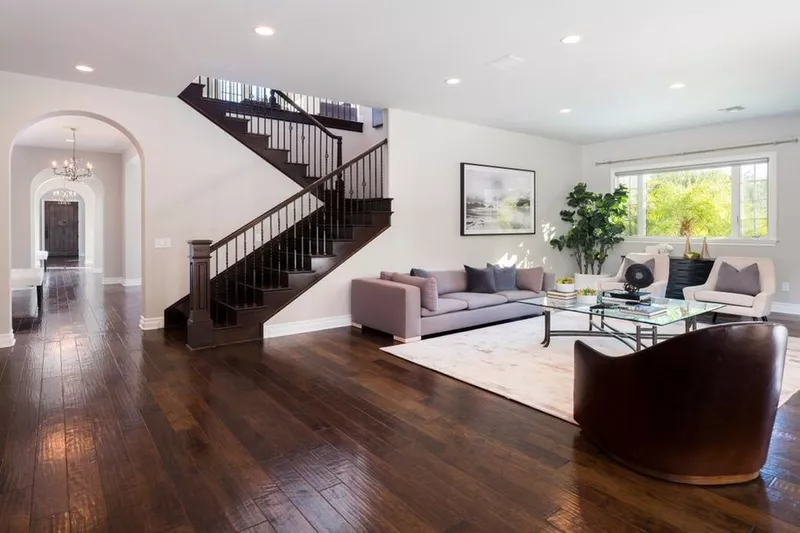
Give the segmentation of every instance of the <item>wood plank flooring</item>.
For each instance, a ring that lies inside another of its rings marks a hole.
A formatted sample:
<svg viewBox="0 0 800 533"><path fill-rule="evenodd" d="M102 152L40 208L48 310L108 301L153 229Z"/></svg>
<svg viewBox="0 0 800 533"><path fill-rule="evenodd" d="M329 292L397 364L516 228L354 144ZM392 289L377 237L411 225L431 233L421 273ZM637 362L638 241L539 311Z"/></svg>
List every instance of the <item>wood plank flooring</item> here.
<svg viewBox="0 0 800 533"><path fill-rule="evenodd" d="M340 329L194 353L161 332L139 332L139 290L99 284L97 277L80 270L50 270L46 287L46 308L40 320L32 317L34 298L25 292L13 293L17 346L0 351L0 532L245 532L249 533L378 532L400 533L427 532L732 532L800 531L800 396L780 410L768 462L759 480L740 486L705 488L676 485L638 475L609 460L582 438L578 427L385 354L377 348L392 341L387 337ZM798 336L800 323L787 322Z"/></svg>

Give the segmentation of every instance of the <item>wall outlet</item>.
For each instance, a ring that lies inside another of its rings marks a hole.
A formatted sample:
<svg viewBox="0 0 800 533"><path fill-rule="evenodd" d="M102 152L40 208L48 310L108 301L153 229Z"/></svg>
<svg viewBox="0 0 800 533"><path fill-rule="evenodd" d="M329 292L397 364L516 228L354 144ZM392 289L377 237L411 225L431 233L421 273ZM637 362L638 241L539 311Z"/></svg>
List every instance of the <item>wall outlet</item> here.
<svg viewBox="0 0 800 533"><path fill-rule="evenodd" d="M169 238L156 238L154 244L155 248L171 248L171 239Z"/></svg>
<svg viewBox="0 0 800 533"><path fill-rule="evenodd" d="M781 290L784 292L789 292L790 290L790 286L789 282L783 282L781 286Z"/></svg>

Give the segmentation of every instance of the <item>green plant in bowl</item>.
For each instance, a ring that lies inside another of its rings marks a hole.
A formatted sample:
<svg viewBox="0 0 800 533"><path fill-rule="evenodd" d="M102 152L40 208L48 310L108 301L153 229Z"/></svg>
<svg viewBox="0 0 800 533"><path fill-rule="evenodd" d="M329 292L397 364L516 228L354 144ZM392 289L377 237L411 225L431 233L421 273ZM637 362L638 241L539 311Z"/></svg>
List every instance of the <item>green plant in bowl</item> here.
<svg viewBox="0 0 800 533"><path fill-rule="evenodd" d="M562 277L557 280L556 283L561 284L567 285L574 284L574 279L571 277Z"/></svg>
<svg viewBox="0 0 800 533"><path fill-rule="evenodd" d="M589 288L583 288L578 291L578 295L581 296L595 296L597 295L597 291L595 289Z"/></svg>

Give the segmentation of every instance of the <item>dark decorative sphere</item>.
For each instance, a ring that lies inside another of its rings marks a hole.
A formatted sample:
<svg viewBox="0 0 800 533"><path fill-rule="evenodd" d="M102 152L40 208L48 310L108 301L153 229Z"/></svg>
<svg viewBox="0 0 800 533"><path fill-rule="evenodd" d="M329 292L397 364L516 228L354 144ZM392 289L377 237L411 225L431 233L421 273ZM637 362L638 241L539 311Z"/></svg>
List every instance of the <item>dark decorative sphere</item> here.
<svg viewBox="0 0 800 533"><path fill-rule="evenodd" d="M636 291L649 286L654 282L653 272L646 266L642 264L633 264L625 271L625 283L624 287L627 292L636 292Z"/></svg>

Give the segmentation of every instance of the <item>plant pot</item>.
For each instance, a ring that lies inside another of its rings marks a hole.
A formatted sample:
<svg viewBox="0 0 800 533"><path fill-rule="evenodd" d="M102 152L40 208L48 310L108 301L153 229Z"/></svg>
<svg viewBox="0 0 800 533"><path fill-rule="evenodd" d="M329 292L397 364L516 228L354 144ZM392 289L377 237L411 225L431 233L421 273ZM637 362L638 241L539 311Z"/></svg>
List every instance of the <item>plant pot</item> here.
<svg viewBox="0 0 800 533"><path fill-rule="evenodd" d="M573 292L575 289L575 284L566 284L556 283L556 291L561 292Z"/></svg>
<svg viewBox="0 0 800 533"><path fill-rule="evenodd" d="M576 288L579 289L588 288L592 289L599 290L599 281L610 278L612 276L605 274L575 274L574 279Z"/></svg>
<svg viewBox="0 0 800 533"><path fill-rule="evenodd" d="M597 303L597 295L578 295L577 299L577 303L583 305L593 305Z"/></svg>

